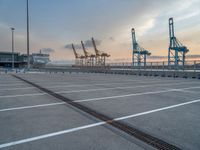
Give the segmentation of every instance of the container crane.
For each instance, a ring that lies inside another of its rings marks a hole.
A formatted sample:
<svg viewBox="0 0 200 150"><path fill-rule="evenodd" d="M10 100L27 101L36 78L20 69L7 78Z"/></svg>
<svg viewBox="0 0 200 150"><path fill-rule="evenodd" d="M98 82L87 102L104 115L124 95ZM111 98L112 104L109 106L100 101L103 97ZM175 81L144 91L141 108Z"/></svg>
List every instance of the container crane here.
<svg viewBox="0 0 200 150"><path fill-rule="evenodd" d="M183 67L185 63L185 54L190 51L189 50L186 46L182 45L182 43L175 37L174 32L174 25L173 18L169 18L169 34L170 42L168 50L168 66L174 65L176 68L177 70L180 63Z"/></svg>
<svg viewBox="0 0 200 150"><path fill-rule="evenodd" d="M146 50L140 46L137 42L136 37L135 30L133 27L131 31L132 33L132 42L133 46L132 59L132 63L134 67L136 62L137 64L137 66L141 66L142 61L145 67L146 66L146 62L147 56L151 55L151 53L147 50Z"/></svg>
<svg viewBox="0 0 200 150"><path fill-rule="evenodd" d="M85 56L85 61L86 65L93 66L94 66L94 60L96 56L95 55L90 53L86 51L83 41L81 41L82 48L84 52Z"/></svg>
<svg viewBox="0 0 200 150"><path fill-rule="evenodd" d="M75 65L77 66L81 66L85 63L83 61L84 59L86 57L77 53L73 44L72 42L72 47L75 57Z"/></svg>
<svg viewBox="0 0 200 150"><path fill-rule="evenodd" d="M145 65L146 67L146 62L147 56L150 56L152 54L146 50L142 50L140 53L143 58L144 67Z"/></svg>
<svg viewBox="0 0 200 150"><path fill-rule="evenodd" d="M99 51L96 46L94 38L92 36L92 42L96 55L96 65L101 65L105 66L106 64L106 57L110 57L110 55L102 51Z"/></svg>

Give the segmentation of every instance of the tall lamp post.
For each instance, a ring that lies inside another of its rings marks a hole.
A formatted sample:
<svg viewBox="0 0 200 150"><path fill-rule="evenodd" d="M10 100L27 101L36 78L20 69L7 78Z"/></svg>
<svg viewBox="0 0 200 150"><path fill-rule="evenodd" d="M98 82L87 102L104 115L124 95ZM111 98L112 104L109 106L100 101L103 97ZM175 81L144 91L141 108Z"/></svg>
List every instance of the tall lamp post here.
<svg viewBox="0 0 200 150"><path fill-rule="evenodd" d="M12 69L14 69L14 32L15 28L12 27L11 29L12 33Z"/></svg>
<svg viewBox="0 0 200 150"><path fill-rule="evenodd" d="M27 6L27 67L29 70L30 66L30 60L29 47L29 0L27 0L27 4L26 2Z"/></svg>

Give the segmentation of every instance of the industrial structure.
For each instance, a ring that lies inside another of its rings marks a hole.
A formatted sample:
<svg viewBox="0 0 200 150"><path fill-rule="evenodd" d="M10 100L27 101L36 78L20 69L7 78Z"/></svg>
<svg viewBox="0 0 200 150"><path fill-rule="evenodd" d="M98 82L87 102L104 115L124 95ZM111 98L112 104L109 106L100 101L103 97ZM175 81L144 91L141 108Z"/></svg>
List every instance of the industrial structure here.
<svg viewBox="0 0 200 150"><path fill-rule="evenodd" d="M173 18L169 18L169 34L170 42L168 52L168 66L174 66L176 69L180 65L184 66L185 64L185 54L190 51L189 50L186 46L183 46L181 42L175 37L174 32L174 25Z"/></svg>
<svg viewBox="0 0 200 150"><path fill-rule="evenodd" d="M77 53L73 43L72 42L72 47L75 57L75 65L78 66L83 66L85 62L85 56L81 55Z"/></svg>
<svg viewBox="0 0 200 150"><path fill-rule="evenodd" d="M85 65L88 66L94 66L95 62L95 56L96 58L95 54L89 53L86 49L84 44L82 40L81 42L82 48L84 52L85 56Z"/></svg>
<svg viewBox="0 0 200 150"><path fill-rule="evenodd" d="M0 52L0 68L13 68L13 64L12 63L14 62L14 68L22 68L26 67L28 58L27 59L27 54L21 54L18 52L14 52L14 53L6 51L2 52ZM30 64L33 68L40 67L44 66L45 65L49 62L50 62L49 54L44 54L40 52L41 53L32 53L30 56ZM13 60L14 57L14 61Z"/></svg>
<svg viewBox="0 0 200 150"><path fill-rule="evenodd" d="M12 68L24 67L26 64L26 57L21 55L19 55L21 54L17 52L11 53L13 52L4 51L6 52L0 52L0 68L10 68L14 67ZM14 62L14 66L11 65L13 65L12 63Z"/></svg>
<svg viewBox="0 0 200 150"><path fill-rule="evenodd" d="M146 66L146 62L147 56L151 55L151 53L147 50L140 46L137 42L136 37L135 30L136 29L132 28L132 43L133 47L132 58L132 62L133 66L136 66L137 63L137 66L141 66L142 62L144 66Z"/></svg>
<svg viewBox="0 0 200 150"><path fill-rule="evenodd" d="M93 37L92 38L92 42L96 55L95 60L96 66L105 66L106 64L106 58L109 57L110 57L110 55L102 51L100 51L97 49L95 41Z"/></svg>
<svg viewBox="0 0 200 150"><path fill-rule="evenodd" d="M185 46L175 37L174 32L174 25L173 18L169 18L169 35L170 41L168 51L168 61L167 63L170 68L178 69L180 65L181 66L185 66L185 56L188 51L189 53L189 49ZM106 59L111 56L110 55L102 51L98 50L95 41L93 37L92 38L92 43L95 53L96 54L92 54L87 51L83 42L82 40L81 43L82 47L84 54L85 55L81 55L77 53L73 44L72 43L72 47L75 57L75 65L78 66L106 66ZM150 51L145 49L137 42L135 29L133 27L131 31L132 37L132 65L133 67L137 67L144 66L146 69L147 63L147 56L151 55Z"/></svg>
<svg viewBox="0 0 200 150"><path fill-rule="evenodd" d="M81 55L78 53L77 52L73 44L72 43L72 48L74 53L75 59L75 66L82 66L86 67L85 66L89 67L94 66L106 66L106 58L110 57L110 55L102 51L99 51L96 46L96 44L94 38L92 38L92 44L94 48L95 52L95 54L89 53L86 49L84 44L82 40L81 43L82 47L84 54L85 55Z"/></svg>

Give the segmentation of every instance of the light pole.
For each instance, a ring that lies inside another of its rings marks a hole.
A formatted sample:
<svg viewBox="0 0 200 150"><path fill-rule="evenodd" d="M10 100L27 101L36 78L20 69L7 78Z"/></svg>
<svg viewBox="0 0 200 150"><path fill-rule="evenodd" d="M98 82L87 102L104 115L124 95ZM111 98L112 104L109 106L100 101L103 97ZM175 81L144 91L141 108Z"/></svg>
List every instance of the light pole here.
<svg viewBox="0 0 200 150"><path fill-rule="evenodd" d="M11 29L12 35L12 69L14 69L14 30L16 29L12 27Z"/></svg>
<svg viewBox="0 0 200 150"><path fill-rule="evenodd" d="M30 60L29 47L29 0L27 0L27 4L26 2L27 6L27 67L29 70L30 66Z"/></svg>

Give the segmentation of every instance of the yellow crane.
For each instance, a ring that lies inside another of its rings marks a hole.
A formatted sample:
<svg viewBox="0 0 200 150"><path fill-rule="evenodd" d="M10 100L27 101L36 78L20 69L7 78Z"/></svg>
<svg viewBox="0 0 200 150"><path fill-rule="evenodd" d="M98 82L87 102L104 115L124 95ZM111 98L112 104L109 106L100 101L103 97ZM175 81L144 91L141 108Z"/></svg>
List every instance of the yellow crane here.
<svg viewBox="0 0 200 150"><path fill-rule="evenodd" d="M81 43L85 56L85 63L88 67L88 64L90 66L94 66L94 60L96 56L94 54L90 53L87 51L86 51L83 41L81 41Z"/></svg>
<svg viewBox="0 0 200 150"><path fill-rule="evenodd" d="M105 66L106 64L106 57L110 57L110 55L102 51L100 51L97 49L95 41L93 37L92 38L92 42L96 55L95 59L96 57L96 65L98 65L103 66L101 65Z"/></svg>
<svg viewBox="0 0 200 150"><path fill-rule="evenodd" d="M77 53L73 43L72 42L72 47L75 57L75 65L78 66L83 66L84 62L85 56L81 55Z"/></svg>

